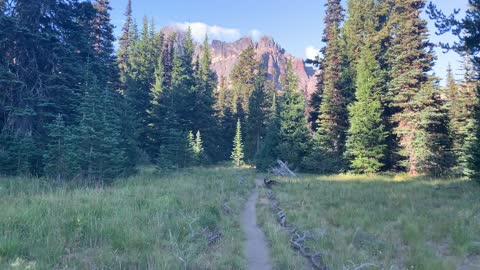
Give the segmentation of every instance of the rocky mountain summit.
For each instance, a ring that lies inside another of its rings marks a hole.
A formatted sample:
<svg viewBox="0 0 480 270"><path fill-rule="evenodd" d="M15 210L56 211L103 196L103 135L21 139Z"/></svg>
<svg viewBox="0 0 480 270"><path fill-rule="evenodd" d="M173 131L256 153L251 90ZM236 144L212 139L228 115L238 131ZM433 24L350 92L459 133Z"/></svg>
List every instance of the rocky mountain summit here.
<svg viewBox="0 0 480 270"><path fill-rule="evenodd" d="M287 61L291 60L293 64L295 72L299 79L299 86L305 93L308 98L315 89L316 80L315 71L312 67L307 66L302 59L293 56L287 52L269 36L262 36L258 42L253 41L251 37L244 37L234 42L225 42L213 40L211 45L212 59L212 68L220 78L225 77L229 83L229 76L240 56L241 52L251 45L255 48L257 59L263 63L267 67L268 75L273 78L280 90L280 77L285 74Z"/></svg>
<svg viewBox="0 0 480 270"><path fill-rule="evenodd" d="M220 78L225 78L227 83L230 83L230 75L241 54L248 46L252 45L256 52L257 60L261 61L267 68L268 76L274 80L279 90L281 90L281 77L285 74L287 61L291 60L293 64L295 72L299 79L299 88L305 92L305 97L308 99L315 90L316 80L316 70L312 67L306 65L303 59L295 57L290 54L277 43L274 40L271 36L262 36L258 41L254 41L252 38L247 36L233 42L227 42L216 40L211 41L212 64L212 68ZM176 31L177 35L177 39L183 39L185 36L185 32L173 26L169 26L162 29L162 33L168 35ZM201 45L197 44L196 54L201 53Z"/></svg>

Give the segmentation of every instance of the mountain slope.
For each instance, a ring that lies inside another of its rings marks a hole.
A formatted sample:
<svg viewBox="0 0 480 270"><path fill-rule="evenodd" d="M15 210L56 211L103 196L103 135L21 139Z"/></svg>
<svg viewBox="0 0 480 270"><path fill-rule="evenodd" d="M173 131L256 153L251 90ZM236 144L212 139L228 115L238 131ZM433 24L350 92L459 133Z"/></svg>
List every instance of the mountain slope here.
<svg viewBox="0 0 480 270"><path fill-rule="evenodd" d="M216 40L211 41L212 64L212 68L217 74L219 79L224 77L230 85L230 75L242 52L251 44L255 49L257 60L261 61L268 69L268 73L269 77L274 79L279 90L281 90L280 78L285 74L287 60L291 60L293 64L296 73L299 79L299 86L302 91L305 91L305 97L308 99L315 90L316 80L316 72L312 67L306 66L302 59L292 56L269 36L262 36L259 41L255 41L250 37L244 37L234 42L227 42ZM160 30L167 36L175 32L177 33L177 39L182 40L185 36L185 31L175 26L168 26ZM198 55L201 51L201 45L197 43L196 54Z"/></svg>
<svg viewBox="0 0 480 270"><path fill-rule="evenodd" d="M315 89L316 78L314 69L305 65L304 61L291 55L275 42L272 37L264 36L257 42L253 41L250 37L245 37L233 42L224 42L216 40L212 41L211 47L212 55L212 68L217 74L219 78L223 77L227 78L227 82L230 82L229 77L242 51L251 45L255 48L257 60L261 61L268 69L269 76L274 79L280 90L280 77L285 74L286 64L288 60L292 60L295 71L299 79L299 87L304 90L307 98Z"/></svg>

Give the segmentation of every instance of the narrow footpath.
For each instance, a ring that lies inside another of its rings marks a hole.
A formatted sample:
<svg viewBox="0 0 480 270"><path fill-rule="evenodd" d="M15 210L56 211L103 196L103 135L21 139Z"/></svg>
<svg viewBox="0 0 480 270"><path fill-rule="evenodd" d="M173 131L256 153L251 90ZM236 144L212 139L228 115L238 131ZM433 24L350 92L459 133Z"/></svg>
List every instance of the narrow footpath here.
<svg viewBox="0 0 480 270"><path fill-rule="evenodd" d="M248 263L248 270L272 270L271 263L269 256L268 245L266 241L266 238L263 232L257 224L256 208L256 204L258 197L258 187L262 184L262 180L256 179L256 188L249 198L241 215L241 226L246 238L245 253Z"/></svg>

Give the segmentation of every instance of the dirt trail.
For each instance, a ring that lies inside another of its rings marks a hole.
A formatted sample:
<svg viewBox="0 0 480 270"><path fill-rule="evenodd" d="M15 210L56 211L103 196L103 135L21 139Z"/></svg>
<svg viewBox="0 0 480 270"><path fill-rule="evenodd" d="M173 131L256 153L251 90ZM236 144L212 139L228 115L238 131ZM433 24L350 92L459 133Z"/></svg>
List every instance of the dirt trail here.
<svg viewBox="0 0 480 270"><path fill-rule="evenodd" d="M268 270L272 269L269 257L268 247L265 236L257 224L256 211L256 204L258 197L258 186L262 184L261 180L256 180L256 188L249 198L241 215L241 225L246 237L245 253L248 263L248 270Z"/></svg>

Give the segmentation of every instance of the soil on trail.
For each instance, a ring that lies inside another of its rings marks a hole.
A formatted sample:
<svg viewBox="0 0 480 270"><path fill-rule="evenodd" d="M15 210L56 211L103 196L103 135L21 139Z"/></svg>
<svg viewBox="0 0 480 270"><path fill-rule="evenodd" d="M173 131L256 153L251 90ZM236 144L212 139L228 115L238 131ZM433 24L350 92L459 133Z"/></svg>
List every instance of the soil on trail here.
<svg viewBox="0 0 480 270"><path fill-rule="evenodd" d="M246 237L245 253L248 263L248 270L268 270L272 269L269 257L268 247L264 233L257 224L256 209L256 204L258 197L258 186L262 184L261 180L256 180L256 188L249 198L241 215L241 225Z"/></svg>

